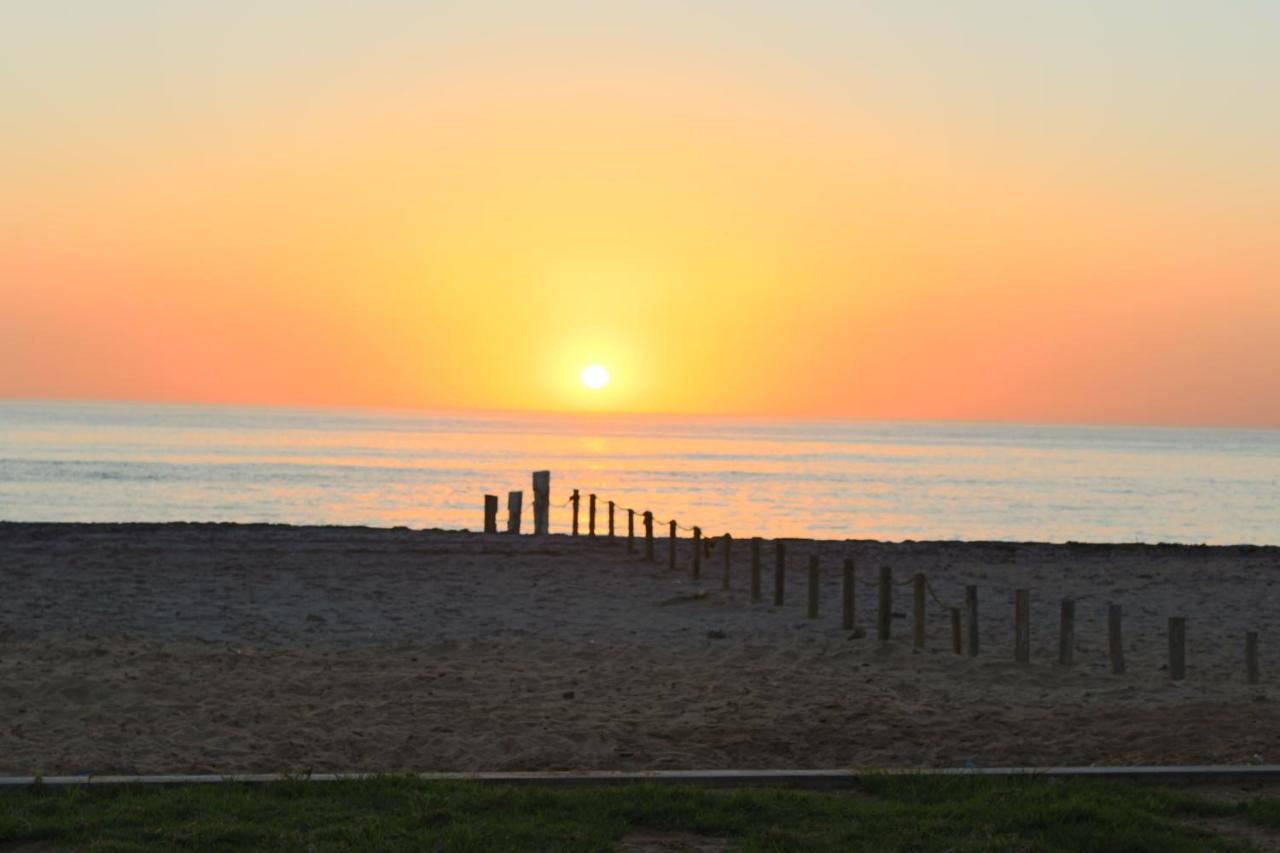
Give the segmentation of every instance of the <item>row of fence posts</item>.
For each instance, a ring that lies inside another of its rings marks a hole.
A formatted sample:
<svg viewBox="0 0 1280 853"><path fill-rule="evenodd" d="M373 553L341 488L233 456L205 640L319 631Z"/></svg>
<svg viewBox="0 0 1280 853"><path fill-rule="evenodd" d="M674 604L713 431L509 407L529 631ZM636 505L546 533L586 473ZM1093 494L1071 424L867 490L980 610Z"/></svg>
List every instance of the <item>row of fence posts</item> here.
<svg viewBox="0 0 1280 853"><path fill-rule="evenodd" d="M912 585L913 611L912 641L914 650L923 651L926 643L927 594L931 592L926 575L917 572L910 580L895 584L890 566L881 566L877 582L866 585L878 587L876 635L879 641L891 640L894 585ZM966 645L971 658L979 655L978 586L965 586L963 607L946 607L934 597L949 618L952 653L963 654ZM1030 589L1014 590L1014 660L1019 663L1031 662ZM1186 673L1186 617L1169 617L1167 627L1169 679L1184 680ZM1074 665L1076 601L1063 598L1059 613L1058 664L1065 667ZM1110 604L1107 612L1109 664L1115 675L1125 674L1121 605ZM853 557L843 560L841 618L843 630L854 631L857 576ZM544 471L533 474L535 534L549 533L549 472ZM751 602L762 601L762 537L749 539ZM807 618L818 619L821 578L819 556L809 556L807 587ZM785 602L786 546L783 540L775 540L773 604L781 608ZM1260 683L1258 631L1247 631L1245 638L1246 681L1251 685ZM703 557L711 554L711 538L704 538L700 526L692 526L691 577L700 580ZM655 562L654 513L643 511L644 561ZM519 534L522 492L509 492L507 534ZM722 589L730 590L733 537L727 533L720 536L723 558ZM498 496L485 494L485 533L497 533ZM677 568L678 522L669 520L668 568ZM587 537L596 538L597 495L588 494ZM567 503L572 506L571 535L578 536L581 493L575 488ZM635 510L627 507L627 552L636 552ZM615 539L616 502L607 501L607 538Z"/></svg>

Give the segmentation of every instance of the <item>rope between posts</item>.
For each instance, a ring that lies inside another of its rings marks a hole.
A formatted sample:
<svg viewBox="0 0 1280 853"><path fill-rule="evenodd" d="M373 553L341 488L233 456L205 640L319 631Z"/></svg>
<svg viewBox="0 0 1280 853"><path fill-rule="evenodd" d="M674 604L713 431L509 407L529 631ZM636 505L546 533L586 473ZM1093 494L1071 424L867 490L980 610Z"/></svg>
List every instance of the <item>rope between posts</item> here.
<svg viewBox="0 0 1280 853"><path fill-rule="evenodd" d="M926 576L925 585L930 595L938 606L944 611L949 612L953 609L942 602Z"/></svg>

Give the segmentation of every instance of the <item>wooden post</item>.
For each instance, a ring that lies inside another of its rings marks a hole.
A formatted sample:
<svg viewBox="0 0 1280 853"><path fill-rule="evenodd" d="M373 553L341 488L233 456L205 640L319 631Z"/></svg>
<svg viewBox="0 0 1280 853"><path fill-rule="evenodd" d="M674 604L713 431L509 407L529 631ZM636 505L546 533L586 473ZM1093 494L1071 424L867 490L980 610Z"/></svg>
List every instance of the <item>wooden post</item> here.
<svg viewBox="0 0 1280 853"><path fill-rule="evenodd" d="M669 568L674 570L676 567L677 522L674 519L669 522Z"/></svg>
<svg viewBox="0 0 1280 853"><path fill-rule="evenodd" d="M691 568L691 575L692 579L696 580L700 579L701 562L703 553L702 545L701 528L694 525L693 532L693 558Z"/></svg>
<svg viewBox="0 0 1280 853"><path fill-rule="evenodd" d="M1186 653L1186 617L1168 617L1168 642L1169 652L1168 671L1171 680L1178 681L1185 679Z"/></svg>
<svg viewBox="0 0 1280 853"><path fill-rule="evenodd" d="M521 525L522 503L523 491L509 491L507 504L508 510L507 533L517 535L520 533Z"/></svg>
<svg viewBox="0 0 1280 853"><path fill-rule="evenodd" d="M612 541L615 537L615 502L611 500L608 503L608 538Z"/></svg>
<svg viewBox="0 0 1280 853"><path fill-rule="evenodd" d="M1122 636L1122 610L1120 605L1112 604L1108 609L1109 655L1113 674L1120 675L1125 673L1125 663Z"/></svg>
<svg viewBox="0 0 1280 853"><path fill-rule="evenodd" d="M629 553L634 553L635 549L635 513L633 509L627 508L628 520L627 549Z"/></svg>
<svg viewBox="0 0 1280 853"><path fill-rule="evenodd" d="M1246 666L1246 678L1249 685L1257 685L1260 681L1260 674L1257 631L1247 631L1246 636L1245 650Z"/></svg>
<svg viewBox="0 0 1280 853"><path fill-rule="evenodd" d="M972 657L978 656L980 649L980 642L978 614L978 586L969 584L965 589L965 603L968 631L968 654Z"/></svg>
<svg viewBox="0 0 1280 853"><path fill-rule="evenodd" d="M819 592L820 578L819 557L815 555L810 555L808 571L808 605L807 614L809 619L816 619L818 615Z"/></svg>
<svg viewBox="0 0 1280 853"><path fill-rule="evenodd" d="M532 484L534 508L534 535L547 535L549 531L550 485L550 471L535 471L532 475Z"/></svg>
<svg viewBox="0 0 1280 853"><path fill-rule="evenodd" d="M913 646L916 651L923 651L925 647L926 597L926 579L924 574L918 572L913 578L913 606L914 614L913 637Z"/></svg>
<svg viewBox="0 0 1280 853"><path fill-rule="evenodd" d="M1015 594L1015 661L1021 663L1029 663L1030 659L1029 593L1028 589L1016 589Z"/></svg>
<svg viewBox="0 0 1280 853"><path fill-rule="evenodd" d="M650 562L654 562L655 558L654 549L654 531L653 526L654 520L652 511L645 511L643 514L643 523L645 531L645 554L644 559Z"/></svg>
<svg viewBox="0 0 1280 853"><path fill-rule="evenodd" d="M729 533L725 533L722 538L724 551L723 558L723 566L722 589L729 590L731 586L731 554L732 538Z"/></svg>
<svg viewBox="0 0 1280 853"><path fill-rule="evenodd" d="M951 623L951 636L953 653L959 655L963 653L962 643L961 608L951 607L949 611Z"/></svg>
<svg viewBox="0 0 1280 853"><path fill-rule="evenodd" d="M760 537L752 537L750 547L751 573L751 602L758 602L762 599L761 580L761 553L762 541Z"/></svg>
<svg viewBox="0 0 1280 853"><path fill-rule="evenodd" d="M877 632L879 641L888 641L891 636L892 610L892 568L888 566L882 566L879 575Z"/></svg>
<svg viewBox="0 0 1280 853"><path fill-rule="evenodd" d="M775 566L774 589L774 606L780 606L784 605L785 581L785 546L783 540L776 540L775 545Z"/></svg>
<svg viewBox="0 0 1280 853"><path fill-rule="evenodd" d="M842 626L844 630L849 631L855 630L855 563L853 558L846 557L843 564L842 589Z"/></svg>
<svg viewBox="0 0 1280 853"><path fill-rule="evenodd" d="M593 492L589 497L588 526L588 535L593 538L596 536L596 516L597 496Z"/></svg>
<svg viewBox="0 0 1280 853"><path fill-rule="evenodd" d="M1060 627L1058 661L1059 665L1067 667L1073 665L1074 647L1074 629L1075 601L1071 599L1062 599L1060 606Z"/></svg>
<svg viewBox="0 0 1280 853"><path fill-rule="evenodd" d="M498 497L495 495L484 495L484 533L497 533L497 525Z"/></svg>
<svg viewBox="0 0 1280 853"><path fill-rule="evenodd" d="M574 489L571 495L572 509L572 536L579 536L579 513L580 495L578 489Z"/></svg>

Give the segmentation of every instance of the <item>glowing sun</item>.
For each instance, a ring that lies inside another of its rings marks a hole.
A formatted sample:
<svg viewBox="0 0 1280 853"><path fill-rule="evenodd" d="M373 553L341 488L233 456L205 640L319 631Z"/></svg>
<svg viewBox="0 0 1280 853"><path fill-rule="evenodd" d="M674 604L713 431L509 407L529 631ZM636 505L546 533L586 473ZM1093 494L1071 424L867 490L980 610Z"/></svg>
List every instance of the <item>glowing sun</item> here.
<svg viewBox="0 0 1280 853"><path fill-rule="evenodd" d="M580 375L580 379L583 385L588 389L597 390L602 388L608 384L610 378L608 371L602 366L595 363L584 368Z"/></svg>

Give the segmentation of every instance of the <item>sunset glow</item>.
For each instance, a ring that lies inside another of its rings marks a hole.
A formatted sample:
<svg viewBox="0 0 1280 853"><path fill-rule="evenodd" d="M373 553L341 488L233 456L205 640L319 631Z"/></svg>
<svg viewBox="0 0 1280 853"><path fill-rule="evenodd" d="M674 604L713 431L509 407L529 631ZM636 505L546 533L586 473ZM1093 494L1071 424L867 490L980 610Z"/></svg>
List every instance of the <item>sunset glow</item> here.
<svg viewBox="0 0 1280 853"><path fill-rule="evenodd" d="M606 386L609 382L610 377L608 372L602 365L588 365L582 372L580 376L581 382L587 389L598 390Z"/></svg>

